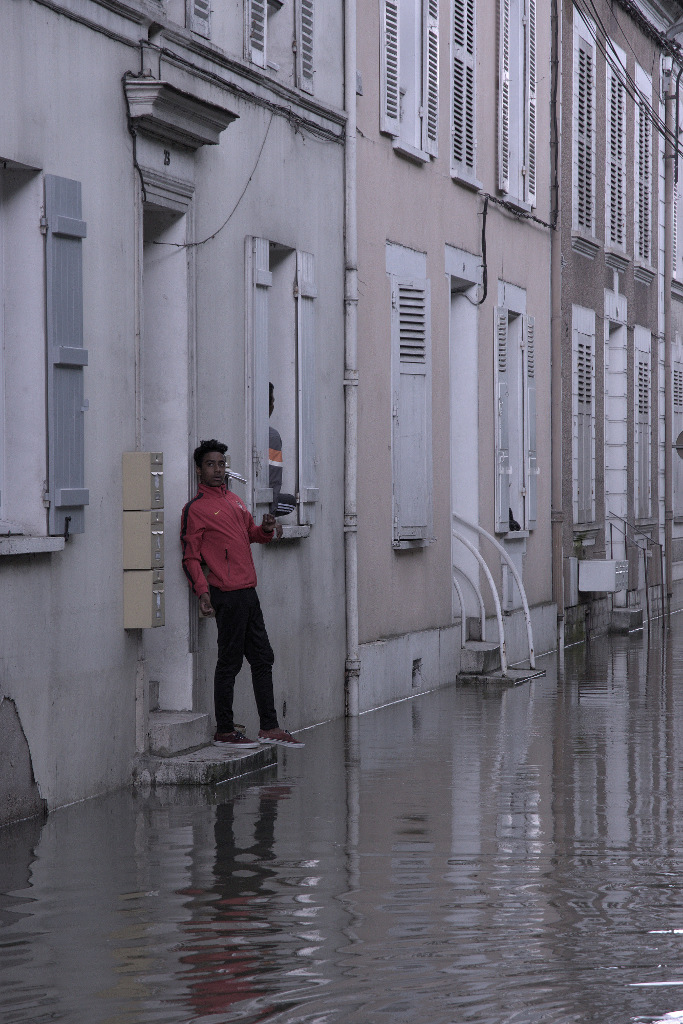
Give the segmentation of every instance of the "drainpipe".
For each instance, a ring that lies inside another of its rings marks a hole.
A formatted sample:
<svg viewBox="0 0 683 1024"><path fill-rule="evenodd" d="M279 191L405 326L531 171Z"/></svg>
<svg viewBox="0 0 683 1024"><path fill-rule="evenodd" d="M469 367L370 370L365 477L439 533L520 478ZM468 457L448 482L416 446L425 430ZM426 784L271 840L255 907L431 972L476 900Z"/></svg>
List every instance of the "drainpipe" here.
<svg viewBox="0 0 683 1024"><path fill-rule="evenodd" d="M551 189L553 231L551 237L551 500L552 578L553 599L557 609L557 644L560 651L564 649L564 576L563 535L564 525L562 476L563 472L562 359L563 353L562 294L561 176L562 172L561 160L562 74L562 0L554 0L552 7L552 63L551 152L554 173Z"/></svg>
<svg viewBox="0 0 683 1024"><path fill-rule="evenodd" d="M673 106L677 96L681 71L678 76L675 90L673 86L673 65L668 77L668 87L665 98L665 246L663 276L664 282L665 388L665 558L667 606L670 610L672 593L673 499L673 393L672 388L673 366L673 338L671 304L671 276L673 261L673 193L678 147L678 136L677 111Z"/></svg>
<svg viewBox="0 0 683 1024"><path fill-rule="evenodd" d="M345 690L346 714L352 718L359 715L359 682L360 668L358 634L357 507L357 450L358 393L357 338L358 276L357 225L356 133L356 0L346 0L344 7L344 79L346 124L345 165L345 284L344 300L345 334L344 399L345 403L344 530L346 631Z"/></svg>

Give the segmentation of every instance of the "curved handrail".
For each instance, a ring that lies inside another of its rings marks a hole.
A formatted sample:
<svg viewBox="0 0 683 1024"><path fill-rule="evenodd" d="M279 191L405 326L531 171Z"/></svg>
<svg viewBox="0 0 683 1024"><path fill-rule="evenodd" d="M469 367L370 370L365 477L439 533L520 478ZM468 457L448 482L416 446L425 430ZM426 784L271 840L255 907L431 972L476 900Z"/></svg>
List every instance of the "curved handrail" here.
<svg viewBox="0 0 683 1024"><path fill-rule="evenodd" d="M535 669L535 657L530 613L525 591L518 571L509 555L498 541L482 527L465 519L454 511L453 518L464 525L476 531L491 542L502 556L512 573L518 588L522 602L525 617L529 650L530 669Z"/></svg>
<svg viewBox="0 0 683 1024"><path fill-rule="evenodd" d="M475 581L459 566L453 566L453 571L459 572L468 582L474 591L479 602L480 612L481 635L481 639L485 641L486 625L486 616L484 600L479 587Z"/></svg>
<svg viewBox="0 0 683 1024"><path fill-rule="evenodd" d="M500 648L501 670L503 675L507 675L507 662L505 640L500 602L492 575L483 557L470 541L453 528L452 533L455 538L465 545L475 557L481 566L486 576L489 583L494 601L498 626Z"/></svg>

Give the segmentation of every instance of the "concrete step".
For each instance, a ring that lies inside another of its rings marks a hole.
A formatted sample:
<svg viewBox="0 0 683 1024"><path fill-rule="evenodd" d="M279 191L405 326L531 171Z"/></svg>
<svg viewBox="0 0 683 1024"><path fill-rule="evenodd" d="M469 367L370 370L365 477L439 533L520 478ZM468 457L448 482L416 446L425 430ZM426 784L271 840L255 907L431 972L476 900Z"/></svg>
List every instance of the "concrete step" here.
<svg viewBox="0 0 683 1024"><path fill-rule="evenodd" d="M613 608L611 615L610 628L610 632L615 633L628 633L634 630L642 629L644 620L642 607L624 607L622 608Z"/></svg>
<svg viewBox="0 0 683 1024"><path fill-rule="evenodd" d="M186 711L174 711L158 710L149 713L148 732L149 742L148 747L150 754L165 757L199 748L207 744L210 739L211 724L209 715Z"/></svg>
<svg viewBox="0 0 683 1024"><path fill-rule="evenodd" d="M546 674L545 670L534 670L527 668L508 669L504 675L501 670L485 673L459 673L456 679L457 685L475 685L503 689L517 686Z"/></svg>
<svg viewBox="0 0 683 1024"><path fill-rule="evenodd" d="M482 641L482 624L480 616L468 616L466 620L466 635L468 641Z"/></svg>
<svg viewBox="0 0 683 1024"><path fill-rule="evenodd" d="M264 745L255 750L237 752L210 745L173 756L160 757L148 754L138 756L133 765L132 777L133 785L138 788L170 786L200 786L221 783L277 764L277 746Z"/></svg>
<svg viewBox="0 0 683 1024"><path fill-rule="evenodd" d="M468 640L461 652L461 672L471 674L492 673L499 669L501 664L500 657L500 648L498 644L478 640Z"/></svg>

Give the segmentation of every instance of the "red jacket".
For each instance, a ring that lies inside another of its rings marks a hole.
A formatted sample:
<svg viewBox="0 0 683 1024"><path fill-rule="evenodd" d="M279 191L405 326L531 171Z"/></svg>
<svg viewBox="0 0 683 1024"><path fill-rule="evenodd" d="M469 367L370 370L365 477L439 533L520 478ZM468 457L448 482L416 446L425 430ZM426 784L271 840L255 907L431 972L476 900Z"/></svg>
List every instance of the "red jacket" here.
<svg viewBox="0 0 683 1024"><path fill-rule="evenodd" d="M245 505L235 494L224 487L216 487L199 484L197 495L183 509L181 520L181 538L183 568L196 595L208 593L210 584L224 591L230 591L255 587L257 581L250 543L268 543L273 536L257 526ZM208 582L202 570L202 562L208 567Z"/></svg>

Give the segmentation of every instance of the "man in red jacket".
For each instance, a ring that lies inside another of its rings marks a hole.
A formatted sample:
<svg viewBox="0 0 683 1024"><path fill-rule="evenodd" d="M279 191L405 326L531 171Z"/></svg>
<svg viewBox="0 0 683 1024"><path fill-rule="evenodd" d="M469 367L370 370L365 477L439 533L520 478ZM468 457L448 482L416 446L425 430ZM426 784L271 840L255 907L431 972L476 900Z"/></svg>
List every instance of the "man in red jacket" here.
<svg viewBox="0 0 683 1024"><path fill-rule="evenodd" d="M260 743L299 747L305 745L279 726L273 696L272 669L274 658L255 587L257 582L250 544L271 542L275 528L275 517L267 512L258 528L243 502L225 487L227 445L211 438L193 451L198 480L198 494L183 508L181 525L182 564L191 586L198 597L200 609L204 615L217 617L218 655L214 679L214 694L216 725L214 744L239 750L257 748ZM242 665L245 656L251 668L253 689L260 720L259 743L251 740L234 727L232 707L235 678ZM208 582L202 568L203 563L208 569Z"/></svg>

